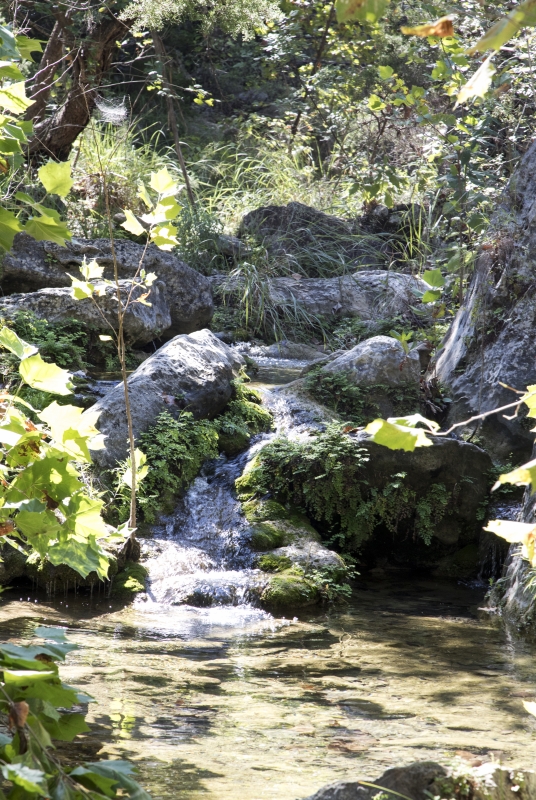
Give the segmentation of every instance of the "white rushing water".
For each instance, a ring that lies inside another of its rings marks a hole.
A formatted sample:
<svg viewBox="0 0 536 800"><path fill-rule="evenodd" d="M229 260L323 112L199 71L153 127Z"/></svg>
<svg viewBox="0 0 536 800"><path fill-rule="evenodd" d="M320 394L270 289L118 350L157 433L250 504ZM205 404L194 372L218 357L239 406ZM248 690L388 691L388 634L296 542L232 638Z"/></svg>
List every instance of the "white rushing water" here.
<svg viewBox="0 0 536 800"><path fill-rule="evenodd" d="M242 474L247 464L266 443L281 433L299 438L317 424L311 411L290 394L264 389L265 404L274 414L274 432L255 436L248 450L230 460L224 456L206 463L172 513L164 516L151 528L151 538L142 540L142 561L149 573L147 592L136 598L136 607L145 611L158 610L184 604L200 608L235 607L238 618L245 613L265 615L254 603L267 582L266 573L254 567L256 555L250 547L251 528L242 514L234 489L235 480Z"/></svg>

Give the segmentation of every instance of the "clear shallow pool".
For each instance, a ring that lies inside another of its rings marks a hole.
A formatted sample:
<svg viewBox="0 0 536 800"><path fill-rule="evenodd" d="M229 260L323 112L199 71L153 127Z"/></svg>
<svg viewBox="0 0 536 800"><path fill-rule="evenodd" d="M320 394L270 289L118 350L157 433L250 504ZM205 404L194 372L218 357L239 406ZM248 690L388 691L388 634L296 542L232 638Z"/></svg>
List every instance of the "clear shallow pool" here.
<svg viewBox="0 0 536 800"><path fill-rule="evenodd" d="M512 639L496 619L477 609L482 603L482 590L423 580L390 579L367 582L357 589L351 606L302 614L300 621L277 620L262 611L241 606L206 609L175 608L151 613L111 606L110 600L58 598L50 602L13 592L2 595L0 634L3 639L28 637L36 623L65 624L82 649L70 655L62 676L92 694L99 702L88 711L92 732L80 738L88 756L127 757L139 762L141 783L159 800L175 798L227 800L293 799L305 797L326 783L350 775L376 779L386 767L431 758L446 763L458 754L468 760L493 758L515 766L533 767L536 762L536 721L523 710L522 699L536 699L536 663L533 645Z"/></svg>

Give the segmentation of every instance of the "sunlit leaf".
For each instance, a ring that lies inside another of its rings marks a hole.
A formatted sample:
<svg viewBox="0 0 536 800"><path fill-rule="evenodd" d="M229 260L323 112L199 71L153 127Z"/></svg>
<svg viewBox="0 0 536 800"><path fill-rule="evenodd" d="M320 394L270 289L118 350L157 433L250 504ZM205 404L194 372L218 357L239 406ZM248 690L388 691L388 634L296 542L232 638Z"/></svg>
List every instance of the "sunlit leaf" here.
<svg viewBox="0 0 536 800"><path fill-rule="evenodd" d="M69 275L72 281L71 292L72 297L77 300L81 300L91 298L94 293L95 287L92 283L85 281L81 281L71 275Z"/></svg>
<svg viewBox="0 0 536 800"><path fill-rule="evenodd" d="M484 97L491 85L493 77L496 71L494 67L491 63L491 59L494 54L491 54L482 64L474 74L461 89L457 95L456 106L461 104L474 97Z"/></svg>
<svg viewBox="0 0 536 800"><path fill-rule="evenodd" d="M164 196L172 195L176 193L178 189L178 184L169 173L166 167L165 167L155 173L151 173L150 185L153 190Z"/></svg>
<svg viewBox="0 0 536 800"><path fill-rule="evenodd" d="M22 34L18 34L15 38L16 46L22 58L28 60L33 60L31 54L35 52L42 52L43 48L42 43L38 40L30 38Z"/></svg>
<svg viewBox="0 0 536 800"><path fill-rule="evenodd" d="M16 65L9 61L0 61L0 78L7 78L11 80L20 81L25 79L23 74L20 70Z"/></svg>
<svg viewBox="0 0 536 800"><path fill-rule="evenodd" d="M374 23L383 15L387 7L389 0L336 0L336 11L338 23L356 20L354 21Z"/></svg>
<svg viewBox="0 0 536 800"><path fill-rule="evenodd" d="M8 252L12 247L14 238L17 233L23 230L23 226L13 213L6 209L0 208L0 248Z"/></svg>
<svg viewBox="0 0 536 800"><path fill-rule="evenodd" d="M435 302L440 299L442 294L440 290L427 290L423 295L421 299L422 302L425 303Z"/></svg>
<svg viewBox="0 0 536 800"><path fill-rule="evenodd" d="M151 240L156 246L165 251L169 251L179 244L176 237L177 229L171 225L161 225L154 228L151 233Z"/></svg>
<svg viewBox="0 0 536 800"><path fill-rule="evenodd" d="M442 288L445 284L445 280L438 268L433 270L428 270L423 273L422 278L430 287L435 288Z"/></svg>
<svg viewBox="0 0 536 800"><path fill-rule="evenodd" d="M506 474L501 474L493 488L494 490L500 486L501 484L508 483L520 486L521 485L532 485L531 494L536 490L536 459L535 459Z"/></svg>
<svg viewBox="0 0 536 800"><path fill-rule="evenodd" d="M22 360L27 358L38 352L38 348L22 340L13 330L4 326L0 330L0 345L4 347Z"/></svg>
<svg viewBox="0 0 536 800"><path fill-rule="evenodd" d="M523 705L526 711L531 714L535 716L536 716L536 702L532 702L523 700Z"/></svg>
<svg viewBox="0 0 536 800"><path fill-rule="evenodd" d="M2 766L2 773L5 779L10 781L24 791L32 795L37 795L45 797L49 794L47 790L44 771L34 769L19 763L12 763Z"/></svg>
<svg viewBox="0 0 536 800"><path fill-rule="evenodd" d="M58 162L50 160L38 170L38 176L41 182L48 193L64 197L68 194L74 182L71 176L71 166L70 162Z"/></svg>
<svg viewBox="0 0 536 800"><path fill-rule="evenodd" d="M86 281L98 280L102 278L104 271L104 267L99 265L97 261L94 259L88 263L85 259L80 269L81 272Z"/></svg>
<svg viewBox="0 0 536 800"><path fill-rule="evenodd" d="M401 32L406 35L414 35L420 37L433 37L444 38L454 36L454 30L452 20L450 17L446 16L439 19L435 22L412 27L402 26L401 28Z"/></svg>
<svg viewBox="0 0 536 800"><path fill-rule="evenodd" d="M125 209L124 212L126 218L125 222L121 223L121 227L136 236L139 236L146 232L145 229L129 209Z"/></svg>
<svg viewBox="0 0 536 800"><path fill-rule="evenodd" d="M426 433L423 429L411 428L402 425L394 424L386 420L378 419L366 426L365 432L370 434L373 442L393 450L399 449L410 452L414 451L415 447L422 446L431 446L432 442L427 438Z"/></svg>
<svg viewBox="0 0 536 800"><path fill-rule="evenodd" d="M138 183L138 191L137 196L143 201L147 208L150 208L152 205L152 201L143 182Z"/></svg>
<svg viewBox="0 0 536 800"><path fill-rule="evenodd" d="M99 434L95 425L99 414L86 411L82 408L70 405L60 405L55 401L37 415L46 423L50 429L53 440L62 444L64 449L73 459L89 463L91 459L88 447L93 438Z"/></svg>
<svg viewBox="0 0 536 800"><path fill-rule="evenodd" d="M536 0L526 0L510 11L510 13L496 22L476 43L473 47L469 49L468 53L483 52L489 49L498 50L524 26L529 26L536 25Z"/></svg>
<svg viewBox="0 0 536 800"><path fill-rule="evenodd" d="M24 113L28 107L32 105L35 101L29 99L26 94L25 89L25 81L23 80L11 84L0 89L0 107L16 115Z"/></svg>
<svg viewBox="0 0 536 800"><path fill-rule="evenodd" d="M72 393L70 381L71 377L70 373L54 364L45 362L39 353L21 361L19 368L20 374L25 383L33 388L59 395L67 395Z"/></svg>

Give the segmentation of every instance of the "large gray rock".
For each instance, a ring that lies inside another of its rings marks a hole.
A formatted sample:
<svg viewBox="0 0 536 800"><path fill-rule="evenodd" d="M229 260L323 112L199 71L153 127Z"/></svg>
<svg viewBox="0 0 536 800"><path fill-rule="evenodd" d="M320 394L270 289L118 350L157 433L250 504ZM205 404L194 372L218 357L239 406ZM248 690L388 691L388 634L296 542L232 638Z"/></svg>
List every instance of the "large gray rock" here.
<svg viewBox="0 0 536 800"><path fill-rule="evenodd" d="M479 518L489 495L489 475L492 463L488 454L477 446L460 440L438 436L430 437L433 444L427 447L420 447L411 452L390 449L372 442L364 431L355 434L356 443L366 451L368 458L365 473L368 489L363 489L364 499L370 491L383 492L393 484L393 476L405 476L401 482L404 490L415 493L414 508L425 505L429 508L431 537L430 545L424 545L416 530L413 515L403 511L403 500L400 510L401 517L397 525L398 533L394 544L391 533L386 538L377 530L365 545L364 558L368 562L386 557L396 566L435 568L445 556L455 553L470 544L477 544L482 524Z"/></svg>
<svg viewBox="0 0 536 800"><path fill-rule="evenodd" d="M114 279L114 261L109 239L84 240L75 238L64 247L48 242L38 242L24 234L17 234L11 251L5 255L2 264L2 288L5 294L17 292L29 292L44 288L71 286L70 273L80 279L79 268L85 257L88 261L95 259L104 269L104 279ZM213 303L210 282L171 253L165 252L150 244L147 248L125 239L117 239L114 243L119 279L129 279L135 275L143 257L143 267L147 273L153 272L164 284L171 315L171 324L166 333L168 337L201 329L210 322L213 312Z"/></svg>
<svg viewBox="0 0 536 800"><path fill-rule="evenodd" d="M402 797L412 800L427 800L431 797L454 798L470 795L475 800L512 800L536 800L536 773L529 770L515 770L489 762L479 767L460 769L460 766L449 770L434 762L416 762L407 766L388 769L381 777L373 781L354 780L337 782L321 789L305 800L372 800L380 794L388 800L398 800Z"/></svg>
<svg viewBox="0 0 536 800"><path fill-rule="evenodd" d="M203 330L189 335L180 335L168 342L136 369L128 379L129 392L135 438L148 429L162 411L177 413L184 409L192 412L196 418L211 417L221 411L230 399L232 394L231 382L244 361L209 331ZM100 466L110 468L127 456L128 434L123 386L119 384L87 411L100 413L96 427L106 436L105 449L93 452L94 461Z"/></svg>
<svg viewBox="0 0 536 800"><path fill-rule="evenodd" d="M341 354L321 368L322 373L344 373L350 382L358 386L382 385L390 388L404 385L413 384L417 390L419 384L421 368L419 354L414 350L406 353L398 340L387 336L377 336L363 341L350 350Z"/></svg>
<svg viewBox="0 0 536 800"><path fill-rule="evenodd" d="M298 307L310 315L320 315L328 318L339 317L357 317L373 329L377 322L390 317L401 316L411 320L415 318L414 308L420 304L419 296L429 288L424 282L410 275L382 270L363 270L352 274L329 278L312 278L284 277L267 280L265 286L268 300L276 306ZM239 279L218 275L210 279L213 286L222 294L240 291L242 284ZM429 318L431 313L424 307L419 308L420 313Z"/></svg>
<svg viewBox="0 0 536 800"><path fill-rule="evenodd" d="M449 422L457 422L515 401L517 395L500 384L506 384L520 390L536 383L536 361L534 357L534 342L536 334L536 296L533 289L536 276L536 142L534 142L521 161L502 197L476 265L475 273L464 303L460 309L438 353L434 373L448 389L452 402ZM505 461L512 455L514 461L524 459L530 452L533 439L529 426L523 425L519 419L509 419L503 414L493 414L479 425L478 436L498 459ZM473 431L477 423L472 423L468 429Z"/></svg>
<svg viewBox="0 0 536 800"><path fill-rule="evenodd" d="M109 324L114 330L118 330L118 309L117 294L115 286L100 284L105 292L94 301L90 298L79 300L74 299L69 288L63 287L41 289L36 292L11 295L0 300L0 316L12 318L22 311L30 311L38 317L53 322L74 318L80 321L90 329L106 334L110 333ZM127 305L124 317L124 329L126 340L131 344L143 345L158 337L171 326L171 317L164 284L157 280L150 288L146 303L138 302L138 298L145 296L148 290L140 285L132 285L132 281L120 280L122 301Z"/></svg>

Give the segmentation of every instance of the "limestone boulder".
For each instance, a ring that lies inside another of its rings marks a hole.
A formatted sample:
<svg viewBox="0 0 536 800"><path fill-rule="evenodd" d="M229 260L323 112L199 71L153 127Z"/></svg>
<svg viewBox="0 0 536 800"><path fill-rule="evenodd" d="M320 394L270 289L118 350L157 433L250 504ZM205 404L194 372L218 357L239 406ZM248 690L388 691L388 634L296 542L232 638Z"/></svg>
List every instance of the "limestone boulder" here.
<svg viewBox="0 0 536 800"><path fill-rule="evenodd" d="M66 287L71 285L70 275L81 278L79 268L84 259L97 261L104 269L104 279L114 279L114 257L109 239L74 239L64 247L48 242L38 242L23 233L15 236L14 247L3 257L1 286L4 294L31 292L44 288ZM207 278L189 267L174 255L149 244L146 250L143 246L125 239L117 239L114 243L115 254L119 279L132 279L138 270L141 263L147 273L154 273L164 285L165 297L170 309L171 323L166 332L167 338L184 333L189 333L203 328L210 322L213 312L213 303L211 285Z"/></svg>
<svg viewBox="0 0 536 800"><path fill-rule="evenodd" d="M56 322L71 318L77 319L90 329L102 333L110 334L109 325L116 331L118 327L118 308L117 295L115 286L103 285L104 292L95 302L90 298L79 300L74 299L69 288L65 287L47 288L24 294L14 294L0 299L0 317L12 318L22 311L28 311L49 322ZM145 296L148 290L139 285L132 285L132 281L120 280L121 297L126 306L124 321L125 337L129 344L144 345L158 337L171 326L171 317L164 284L160 281L155 282L150 288L146 302L139 302L139 298Z"/></svg>
<svg viewBox="0 0 536 800"><path fill-rule="evenodd" d="M138 367L128 379L129 392L135 438L148 429L162 411L166 410L177 415L182 410L191 411L196 418L212 417L222 410L232 396L232 382L243 363L242 359L208 330L201 330L188 335L180 335L168 342ZM94 461L101 467L110 468L126 457L128 434L123 386L119 384L87 411L100 413L97 425L101 433L105 435L105 449L93 452Z"/></svg>
<svg viewBox="0 0 536 800"><path fill-rule="evenodd" d="M396 387L411 384L418 388L421 368L419 354L414 350L406 353L399 341L391 337L380 335L363 341L350 350L343 353L322 367L322 373L344 373L350 382L358 386L382 385L388 387Z"/></svg>

